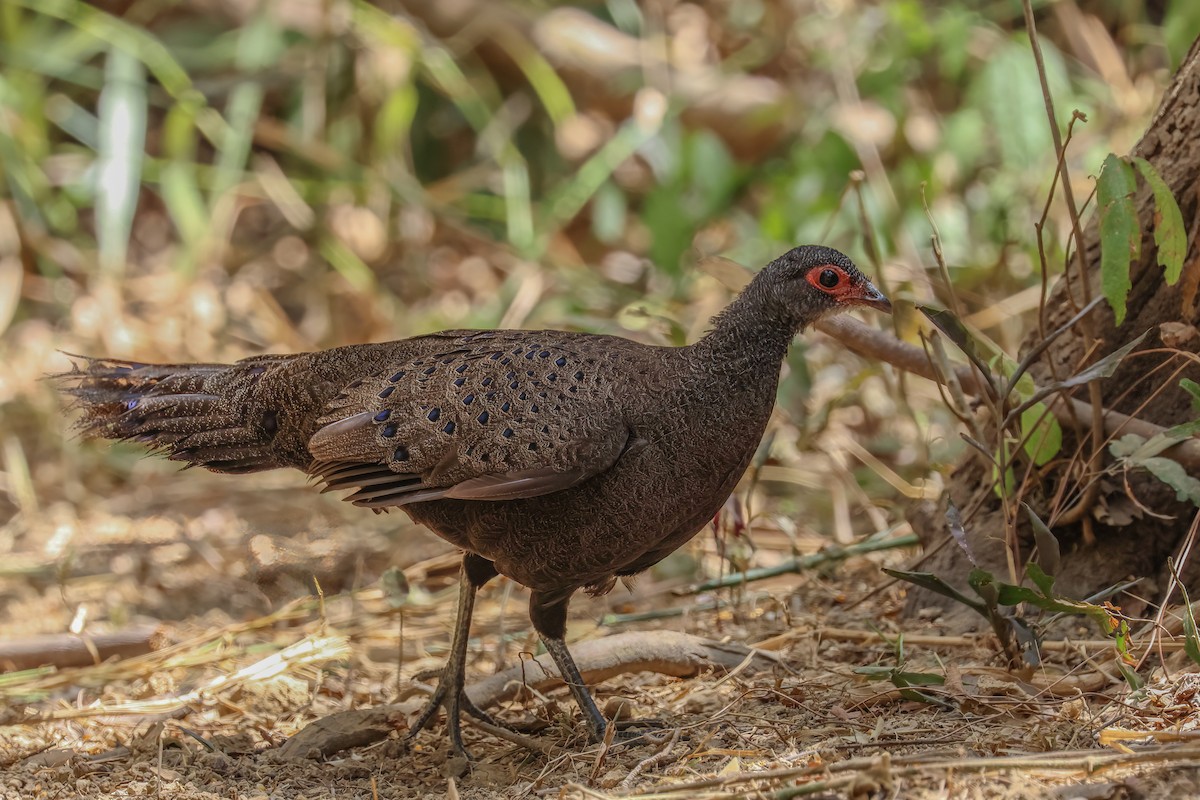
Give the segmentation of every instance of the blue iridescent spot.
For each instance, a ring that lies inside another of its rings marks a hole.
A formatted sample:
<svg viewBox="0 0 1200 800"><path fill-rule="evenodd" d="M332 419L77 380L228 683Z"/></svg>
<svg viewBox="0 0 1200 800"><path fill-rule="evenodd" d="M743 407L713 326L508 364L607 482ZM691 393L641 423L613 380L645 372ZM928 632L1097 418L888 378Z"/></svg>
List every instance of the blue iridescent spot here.
<svg viewBox="0 0 1200 800"><path fill-rule="evenodd" d="M528 377L533 377L536 373L532 370L530 370L526 373Z"/></svg>
<svg viewBox="0 0 1200 800"><path fill-rule="evenodd" d="M375 422L385 422L390 417L391 411L387 409L384 409L376 414L373 418Z"/></svg>
<svg viewBox="0 0 1200 800"><path fill-rule="evenodd" d="M493 377L486 377L481 381L481 385L486 387L491 385L493 381Z"/></svg>
<svg viewBox="0 0 1200 800"><path fill-rule="evenodd" d="M507 401L501 405L501 411L507 412L511 409L511 404Z"/></svg>
<svg viewBox="0 0 1200 800"><path fill-rule="evenodd" d="M501 434L506 438L511 438L515 432L510 428L506 428Z"/></svg>
<svg viewBox="0 0 1200 800"><path fill-rule="evenodd" d="M492 391L485 394L486 399L491 400L496 396L496 392Z"/></svg>
<svg viewBox="0 0 1200 800"><path fill-rule="evenodd" d="M436 366L431 366L423 371L425 375L429 375L433 374L436 370Z"/></svg>
<svg viewBox="0 0 1200 800"><path fill-rule="evenodd" d="M555 364L560 367L566 366L567 361L566 357L561 356L555 360Z"/></svg>
<svg viewBox="0 0 1200 800"><path fill-rule="evenodd" d="M358 388L362 385L363 381L361 380L355 380L346 387L352 389Z"/></svg>
<svg viewBox="0 0 1200 800"><path fill-rule="evenodd" d="M493 360L498 360L502 358L503 354L500 352L496 352L491 354L490 359Z"/></svg>
<svg viewBox="0 0 1200 800"><path fill-rule="evenodd" d="M380 399L384 399L391 395L396 387L392 386L388 386L379 392L378 396Z"/></svg>
<svg viewBox="0 0 1200 800"><path fill-rule="evenodd" d="M574 375L574 379L578 381L583 380L585 374L581 371L577 371Z"/></svg>
<svg viewBox="0 0 1200 800"><path fill-rule="evenodd" d="M486 424L489 419L489 415L487 411L482 411L477 417L477 421L481 424Z"/></svg>
<svg viewBox="0 0 1200 800"><path fill-rule="evenodd" d="M452 356L446 358L442 360L442 363L447 365L454 362L453 361L456 359Z"/></svg>
<svg viewBox="0 0 1200 800"><path fill-rule="evenodd" d="M453 383L455 386L460 387L464 385L466 379L461 377L454 380Z"/></svg>
<svg viewBox="0 0 1200 800"><path fill-rule="evenodd" d="M536 442L530 442L527 448L531 451L537 451L538 447Z"/></svg>
<svg viewBox="0 0 1200 800"><path fill-rule="evenodd" d="M533 413L538 413L539 411L539 406L536 404L532 404L530 407L530 412Z"/></svg>
<svg viewBox="0 0 1200 800"><path fill-rule="evenodd" d="M506 357L501 360L501 364L503 365L507 365L511 364L511 358Z"/></svg>
<svg viewBox="0 0 1200 800"><path fill-rule="evenodd" d="M522 353L522 349L519 347L515 349L512 352L513 355L519 355Z"/></svg>
<svg viewBox="0 0 1200 800"><path fill-rule="evenodd" d="M577 387L573 386L571 386L568 391L572 393L577 393Z"/></svg>
<svg viewBox="0 0 1200 800"><path fill-rule="evenodd" d="M519 396L520 400L524 401L528 399L528 393L523 391L522 391Z"/></svg>
<svg viewBox="0 0 1200 800"><path fill-rule="evenodd" d="M427 419L432 422L436 422L440 416L440 408L434 407L429 411L427 415Z"/></svg>
<svg viewBox="0 0 1200 800"><path fill-rule="evenodd" d="M552 382L556 381L558 377L557 373L551 372L546 377L548 381Z"/></svg>
<svg viewBox="0 0 1200 800"><path fill-rule="evenodd" d="M513 389L517 389L519 385L518 381L514 381L509 384L509 388Z"/></svg>
<svg viewBox="0 0 1200 800"><path fill-rule="evenodd" d="M543 350L538 353L539 358L548 358L551 352L547 350Z"/></svg>
<svg viewBox="0 0 1200 800"><path fill-rule="evenodd" d="M469 405L473 402L475 398L474 394L469 393L462 398L462 403L465 405Z"/></svg>
<svg viewBox="0 0 1200 800"><path fill-rule="evenodd" d="M448 434L453 434L455 429L455 423L452 421L446 423L442 430Z"/></svg>
<svg viewBox="0 0 1200 800"><path fill-rule="evenodd" d="M382 436L389 438L394 436L397 431L397 425L389 423L382 428L381 432Z"/></svg>
<svg viewBox="0 0 1200 800"><path fill-rule="evenodd" d="M538 396L544 399L548 396L546 391L542 391L538 393Z"/></svg>
<svg viewBox="0 0 1200 800"><path fill-rule="evenodd" d="M400 461L409 461L410 455L408 448L404 445L400 445L395 450L393 454L393 460Z"/></svg>
<svg viewBox="0 0 1200 800"><path fill-rule="evenodd" d="M394 383L400 381L407 373L402 370L397 372L389 378L389 381Z"/></svg>
<svg viewBox="0 0 1200 800"><path fill-rule="evenodd" d="M455 371L460 374L465 372L468 368L469 365L467 363L463 363L457 367Z"/></svg>
<svg viewBox="0 0 1200 800"><path fill-rule="evenodd" d="M126 401L126 409L131 410L135 409L140 403L140 398L134 398Z"/></svg>
<svg viewBox="0 0 1200 800"><path fill-rule="evenodd" d="M509 371L506 375L507 380L512 380L516 378L516 373L513 371Z"/></svg>

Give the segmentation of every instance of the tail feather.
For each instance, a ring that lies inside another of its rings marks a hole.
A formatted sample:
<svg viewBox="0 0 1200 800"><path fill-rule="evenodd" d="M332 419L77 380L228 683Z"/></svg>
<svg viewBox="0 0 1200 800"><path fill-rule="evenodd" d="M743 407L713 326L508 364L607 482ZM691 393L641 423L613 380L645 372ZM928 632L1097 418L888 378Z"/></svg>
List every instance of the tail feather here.
<svg viewBox="0 0 1200 800"><path fill-rule="evenodd" d="M76 360L71 371L54 376L63 392L74 397L73 406L83 412L75 427L85 435L117 440L140 440L170 459L220 472L241 473L295 465L293 458L275 448L280 412L271 402L279 393L260 391L259 382L272 368L284 364L290 357L269 356L231 364L198 364L176 365L153 364L71 355Z"/></svg>

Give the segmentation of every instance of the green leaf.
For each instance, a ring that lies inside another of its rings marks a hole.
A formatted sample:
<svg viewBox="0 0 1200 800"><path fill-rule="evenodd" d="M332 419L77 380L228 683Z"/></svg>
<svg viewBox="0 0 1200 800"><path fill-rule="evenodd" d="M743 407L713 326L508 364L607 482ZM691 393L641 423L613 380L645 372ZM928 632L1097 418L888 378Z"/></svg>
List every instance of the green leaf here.
<svg viewBox="0 0 1200 800"><path fill-rule="evenodd" d="M940 578L932 573L900 570L888 568L882 568L885 573L895 578L903 580L954 600L966 606L987 617L987 609L984 604L965 595L952 587Z"/></svg>
<svg viewBox="0 0 1200 800"><path fill-rule="evenodd" d="M243 80L231 88L225 110L225 114L229 124L224 131L222 139L217 144L218 153L215 160L213 176L209 199L211 208L215 208L219 200L243 180L253 141L254 127L259 115L264 94L261 84Z"/></svg>
<svg viewBox="0 0 1200 800"><path fill-rule="evenodd" d="M1042 590L1044 594L1049 595L1055 575L1061 562L1059 542L1056 537L1028 504L1022 502L1021 505L1030 521L1038 551L1038 557L1036 563L1027 564L1026 573ZM1031 572L1031 567L1035 567L1050 583L1046 586L1042 586L1042 581Z"/></svg>
<svg viewBox="0 0 1200 800"><path fill-rule="evenodd" d="M1197 631L1197 625L1193 609L1186 591L1183 591L1184 613L1185 652L1194 663L1200 664L1200 636ZM1184 585L1180 584L1181 590Z"/></svg>
<svg viewBox="0 0 1200 800"><path fill-rule="evenodd" d="M1037 402L1022 412L1020 428L1025 452L1037 466L1043 466L1056 456L1062 448L1062 429L1056 418L1045 404Z"/></svg>
<svg viewBox="0 0 1200 800"><path fill-rule="evenodd" d="M1132 690L1137 691L1144 687L1145 683L1135 670L1128 666L1118 658L1114 663Z"/></svg>
<svg viewBox="0 0 1200 800"><path fill-rule="evenodd" d="M998 587L1005 585L997 582L992 574L975 566L968 575L968 583L971 587L984 601L989 608L993 608L997 605L999 596Z"/></svg>
<svg viewBox="0 0 1200 800"><path fill-rule="evenodd" d="M1200 664L1200 638L1198 634L1196 621L1190 598L1185 585L1179 578L1176 566L1172 559L1168 558L1168 566L1180 590L1183 602L1185 645L1185 652L1194 663Z"/></svg>
<svg viewBox="0 0 1200 800"><path fill-rule="evenodd" d="M1175 490L1178 499L1191 501L1195 505L1200 506L1200 480L1187 474L1183 466L1176 461L1163 457L1141 458L1138 463L1161 481L1169 485Z"/></svg>
<svg viewBox="0 0 1200 800"><path fill-rule="evenodd" d="M1200 384L1188 378L1184 378L1179 382L1182 388L1191 395L1193 410L1200 412Z"/></svg>
<svg viewBox="0 0 1200 800"><path fill-rule="evenodd" d="M1182 440L1200 435L1200 418L1199 419L1173 426L1165 431L1160 435L1169 439L1173 442L1183 441Z"/></svg>
<svg viewBox="0 0 1200 800"><path fill-rule="evenodd" d="M1177 443L1200 433L1200 419L1175 426L1147 439L1136 434L1127 434L1110 444L1109 450L1115 457L1124 459L1134 464L1140 464L1146 459L1156 456Z"/></svg>
<svg viewBox="0 0 1200 800"><path fill-rule="evenodd" d="M1085 369L1074 375L1040 389L1034 396L1039 400L1065 389L1086 384L1098 379L1110 377L1117 369L1126 356L1144 340L1149 333L1148 330L1122 347L1090 365Z"/></svg>
<svg viewBox="0 0 1200 800"><path fill-rule="evenodd" d="M1109 446L1110 453L1117 458L1130 458L1147 442L1146 438L1136 434L1126 434L1112 442Z"/></svg>
<svg viewBox="0 0 1200 800"><path fill-rule="evenodd" d="M925 686L939 686L944 685L945 681L943 676L932 673L926 673L902 671L897 671L892 674L893 683L898 687Z"/></svg>
<svg viewBox="0 0 1200 800"><path fill-rule="evenodd" d="M998 588L996 593L997 605L1014 606L1024 602L1035 602L1043 597L1029 587L1017 586L1012 584L1002 583Z"/></svg>
<svg viewBox="0 0 1200 800"><path fill-rule="evenodd" d="M1041 594L1028 587L1015 586L1010 584L999 584L998 599L998 605L1011 606L1026 603L1043 610L1051 612L1096 617L1101 607L1081 601L1076 601L1061 597L1048 597Z"/></svg>
<svg viewBox="0 0 1200 800"><path fill-rule="evenodd" d="M287 42L284 35L285 27L276 24L273 14L259 12L256 16L241 27L237 36L235 56L235 63L239 70L246 72L263 71L278 64L287 50Z"/></svg>
<svg viewBox="0 0 1200 800"><path fill-rule="evenodd" d="M357 292L364 293L376 291L376 280L374 272L345 244L333 236L326 236L318 243L318 251L322 256L347 282Z"/></svg>
<svg viewBox="0 0 1200 800"><path fill-rule="evenodd" d="M1026 574L1037 586L1039 590L1044 596L1048 597L1052 596L1053 591L1054 580L1053 576L1046 574L1036 562L1029 562L1026 566Z"/></svg>
<svg viewBox="0 0 1200 800"><path fill-rule="evenodd" d="M612 245L619 241L625 232L627 223L628 203L626 194L612 181L607 181L593 196L591 220L593 233L600 242Z"/></svg>
<svg viewBox="0 0 1200 800"><path fill-rule="evenodd" d="M937 328L953 342L985 376L992 374L992 369L981 358L975 338L962 322L949 310L917 305L917 309Z"/></svg>
<svg viewBox="0 0 1200 800"><path fill-rule="evenodd" d="M1175 197L1154 167L1144 158L1134 156L1133 161L1151 189L1155 202L1154 232L1158 263L1164 267L1166 283L1173 285L1180 279L1187 250L1186 236L1183 218Z"/></svg>
<svg viewBox="0 0 1200 800"><path fill-rule="evenodd" d="M890 680L891 676L895 671L895 667L876 665L870 665L857 667L853 671L854 673L866 676L868 680Z"/></svg>
<svg viewBox="0 0 1200 800"><path fill-rule="evenodd" d="M1130 164L1111 153L1105 160L1097 182L1097 197L1099 208L1099 225L1101 241L1101 279L1103 292L1114 312L1117 326L1122 324L1126 315L1126 298L1132 286L1129 275L1130 265L1139 252L1141 231L1132 197L1135 190L1134 173Z"/></svg>
<svg viewBox="0 0 1200 800"><path fill-rule="evenodd" d="M1012 494L1016 488L1016 479L1014 471L1011 467L1012 461L1012 454L1010 448L1011 440L1006 437L1001 443L992 462L991 469L992 489L997 497L1003 498ZM1001 480L1000 464L1004 465L1003 483Z"/></svg>
<svg viewBox="0 0 1200 800"><path fill-rule="evenodd" d="M114 46L109 51L106 63L104 88L99 98L99 150L95 173L96 187L96 233L101 264L106 271L117 273L124 271L130 234L138 201L145 144L147 116L147 93L145 70L135 55Z"/></svg>

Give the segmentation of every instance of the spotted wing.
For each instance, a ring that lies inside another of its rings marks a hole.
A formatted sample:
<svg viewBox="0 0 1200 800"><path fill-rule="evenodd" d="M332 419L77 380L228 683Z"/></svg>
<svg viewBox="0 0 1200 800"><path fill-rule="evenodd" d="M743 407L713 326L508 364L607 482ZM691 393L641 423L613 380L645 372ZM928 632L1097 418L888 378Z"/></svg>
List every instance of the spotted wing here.
<svg viewBox="0 0 1200 800"><path fill-rule="evenodd" d="M544 331L511 333L487 332L444 342L445 348L407 360L376 376L352 384L329 404L308 444L315 461L309 470L325 482L327 490L354 489L347 499L359 505L380 508L437 499L512 500L560 491L607 470L626 448L633 436L610 392L614 360L590 354L571 334Z"/></svg>

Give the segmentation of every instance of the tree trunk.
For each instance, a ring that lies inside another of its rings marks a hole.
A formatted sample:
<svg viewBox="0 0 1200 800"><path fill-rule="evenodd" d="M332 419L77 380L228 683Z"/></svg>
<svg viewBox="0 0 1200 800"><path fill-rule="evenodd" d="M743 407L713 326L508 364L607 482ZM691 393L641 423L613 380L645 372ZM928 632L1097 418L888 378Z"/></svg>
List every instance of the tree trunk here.
<svg viewBox="0 0 1200 800"><path fill-rule="evenodd" d="M1141 254L1132 266L1127 319L1118 327L1107 304L1099 307L1086 322L1054 342L1030 370L1040 386L1064 378L1149 331L1149 335L1113 376L1100 382L1103 406L1167 427L1195 418L1189 395L1177 385L1183 376L1200 381L1197 291L1200 286L1200 256L1195 235L1200 228L1200 44L1197 40L1168 88L1148 130L1131 154L1148 159L1171 189L1182 211L1188 242L1182 279L1173 287L1165 283L1153 239L1154 200L1144 184L1135 196L1143 233ZM1064 424L1064 444L1058 462L1049 464L1024 499L1051 525L1062 549L1055 590L1080 599L1127 579L1142 578L1133 594L1157 602L1167 585L1166 559L1179 550L1198 512L1194 505L1178 501L1172 488L1145 473L1130 471L1127 483L1120 475L1105 479L1084 523L1055 524L1070 503L1059 495L1076 493L1087 476L1065 464L1082 437L1082 459L1092 452L1090 419L1080 419L1077 432ZM992 487L992 466L973 453L955 468L941 502L923 504L910 515L927 553L918 566L969 592L965 579L972 566L965 550L948 540L947 500L963 512L967 545L978 564L1003 581L1010 577L1008 546L1013 546L1018 569L1028 560L1033 544L1022 513L1015 542L1006 543L1005 513ZM1070 280L1060 278L1046 307L1045 332L1065 324L1084 304L1084 293L1073 262ZM982 619L948 599L918 589L910 595L909 612L932 606L944 608L944 619L954 627L978 627ZM1093 213L1083 235L1083 252L1092 296L1100 296L1100 245L1097 218ZM1194 557L1183 573L1194 597L1200 595L1200 565ZM1041 339L1036 331L1026 338L1022 351L1028 351ZM1116 601L1135 614L1137 602L1126 597ZM1088 402L1088 387L1079 387L1074 396ZM1101 467L1113 463L1107 451L1101 457ZM1184 372L1171 378L1176 367L1186 364Z"/></svg>

